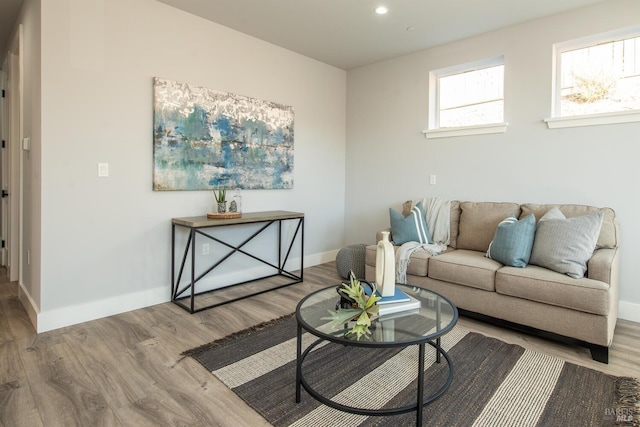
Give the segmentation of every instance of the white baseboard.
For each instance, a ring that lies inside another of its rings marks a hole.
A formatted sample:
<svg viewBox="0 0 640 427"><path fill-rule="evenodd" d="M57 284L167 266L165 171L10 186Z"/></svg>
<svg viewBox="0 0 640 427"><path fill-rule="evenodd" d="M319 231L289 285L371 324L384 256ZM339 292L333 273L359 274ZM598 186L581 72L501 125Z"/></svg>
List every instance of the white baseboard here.
<svg viewBox="0 0 640 427"><path fill-rule="evenodd" d="M171 294L170 286L163 286L147 290L74 305L41 312L22 286L22 292L28 297L21 299L36 330L39 333L48 331L129 311L167 302L171 299ZM338 250L305 256L305 268L335 260ZM231 284L234 277L229 276L219 278L223 283L227 278ZM292 265L299 265L299 260L291 259ZM202 290L206 288L207 284L203 282Z"/></svg>
<svg viewBox="0 0 640 427"><path fill-rule="evenodd" d="M328 262L335 261L339 249L334 250L305 257L305 268L326 263Z"/></svg>
<svg viewBox="0 0 640 427"><path fill-rule="evenodd" d="M618 318L631 321L640 323L640 304L627 302L621 300L619 304L619 309Z"/></svg>
<svg viewBox="0 0 640 427"><path fill-rule="evenodd" d="M30 320L36 331L37 331L37 325L38 315L40 311L39 308L31 296L22 283L19 283L18 292L18 296L19 300L27 313Z"/></svg>
<svg viewBox="0 0 640 427"><path fill-rule="evenodd" d="M147 290L89 302L41 312L38 316L37 327L37 332L40 333L117 314L166 302L170 300L170 296L171 290L167 287L163 286Z"/></svg>

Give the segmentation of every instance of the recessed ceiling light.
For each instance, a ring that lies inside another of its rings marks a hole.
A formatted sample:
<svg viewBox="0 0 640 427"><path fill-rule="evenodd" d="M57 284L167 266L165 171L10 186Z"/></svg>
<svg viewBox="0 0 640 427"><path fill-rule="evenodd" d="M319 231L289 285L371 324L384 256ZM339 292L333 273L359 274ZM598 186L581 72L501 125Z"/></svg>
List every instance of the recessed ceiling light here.
<svg viewBox="0 0 640 427"><path fill-rule="evenodd" d="M382 15L386 14L388 11L388 9L384 6L380 6L376 8L375 11L377 14Z"/></svg>

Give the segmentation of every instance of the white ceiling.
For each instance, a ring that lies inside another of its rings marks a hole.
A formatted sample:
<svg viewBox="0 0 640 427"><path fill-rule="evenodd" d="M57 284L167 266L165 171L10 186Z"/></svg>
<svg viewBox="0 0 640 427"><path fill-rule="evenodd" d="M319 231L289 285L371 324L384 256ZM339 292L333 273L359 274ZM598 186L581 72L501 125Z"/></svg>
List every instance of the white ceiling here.
<svg viewBox="0 0 640 427"><path fill-rule="evenodd" d="M349 69L507 26L599 2L605 0L157 0L159 1L328 64L344 69ZM0 0L0 49L6 48L22 0ZM389 14L382 16L374 14L374 7L383 4L389 8Z"/></svg>
<svg viewBox="0 0 640 427"><path fill-rule="evenodd" d="M493 30L599 2L604 0L157 0L167 4L320 61L346 70ZM388 14L382 16L374 14L374 8L383 4L389 8Z"/></svg>

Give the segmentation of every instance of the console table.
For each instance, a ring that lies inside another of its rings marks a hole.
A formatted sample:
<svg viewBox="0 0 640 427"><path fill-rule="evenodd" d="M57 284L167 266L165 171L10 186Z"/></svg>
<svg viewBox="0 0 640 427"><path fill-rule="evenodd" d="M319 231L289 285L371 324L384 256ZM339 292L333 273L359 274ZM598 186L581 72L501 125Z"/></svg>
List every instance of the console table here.
<svg viewBox="0 0 640 427"><path fill-rule="evenodd" d="M171 297L173 302L189 312L193 313L295 284L303 281L304 235L304 213L284 211L244 212L240 218L224 219L210 219L205 216L178 218L172 218L172 290ZM258 261L274 269L274 273L254 278L246 281L225 285L219 288L197 292L196 284L234 254L241 254ZM287 283L266 289L262 289L245 295L212 303L203 307L195 307L195 296L203 294L207 294L234 286L245 284L277 276L282 276L290 279ZM243 247L273 225L277 227L277 254L278 258L277 265L261 257L248 252ZM198 235L224 246L224 253L219 253L219 258L212 265L196 276L196 239ZM237 226L244 224L260 224L259 228L239 244L235 245L224 241L220 238L213 235L216 227ZM176 278L176 231L177 227L187 228L189 234L182 257L178 273ZM286 264L297 239L300 245L300 266L299 275L287 270ZM282 221L292 221L295 231L291 240L283 244L282 231ZM181 284L184 271L188 260L190 261L190 278L185 284Z"/></svg>

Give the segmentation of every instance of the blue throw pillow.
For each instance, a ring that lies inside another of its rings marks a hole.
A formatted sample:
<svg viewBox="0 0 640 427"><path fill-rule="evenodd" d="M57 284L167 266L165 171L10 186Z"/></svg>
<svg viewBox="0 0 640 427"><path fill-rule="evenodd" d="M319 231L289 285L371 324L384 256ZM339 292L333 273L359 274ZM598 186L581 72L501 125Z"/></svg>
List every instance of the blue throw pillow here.
<svg viewBox="0 0 640 427"><path fill-rule="evenodd" d="M519 221L513 216L508 217L499 224L494 235L494 239L490 244L486 256L499 262L505 265L522 268L527 266L530 260L535 234L536 226L534 214L530 214Z"/></svg>
<svg viewBox="0 0 640 427"><path fill-rule="evenodd" d="M425 212L421 201L411 209L408 216L405 217L400 213L391 208L389 210L390 215L391 231L392 238L395 245L401 245L407 242L414 241L423 244L428 243L432 243L432 239L426 225Z"/></svg>

